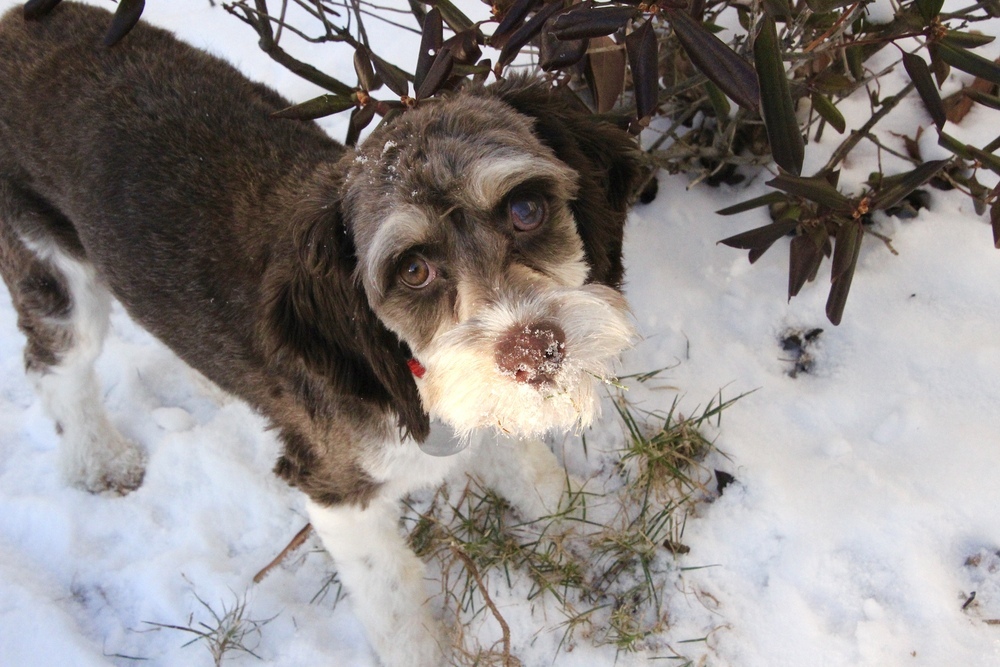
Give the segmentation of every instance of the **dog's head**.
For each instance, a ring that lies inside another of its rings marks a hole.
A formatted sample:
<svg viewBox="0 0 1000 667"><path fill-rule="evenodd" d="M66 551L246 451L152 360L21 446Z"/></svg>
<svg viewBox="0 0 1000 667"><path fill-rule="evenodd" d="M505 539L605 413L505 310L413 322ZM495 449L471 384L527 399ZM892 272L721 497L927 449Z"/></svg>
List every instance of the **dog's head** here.
<svg viewBox="0 0 1000 667"><path fill-rule="evenodd" d="M589 422L596 409L595 383L609 376L611 365L633 336L627 305L619 290L622 277L621 249L624 218L638 170L634 145L626 133L602 123L543 85L518 82L458 93L442 100L426 102L377 131L348 159L335 220L306 234L309 247L334 244L342 257L341 280L350 275L353 291L371 317L357 322L356 335L380 342L367 348L384 348L386 329L404 344L389 345L374 374L392 397L402 426L418 439L426 424L411 423L414 409L450 424L459 434L487 426L518 436Z"/></svg>

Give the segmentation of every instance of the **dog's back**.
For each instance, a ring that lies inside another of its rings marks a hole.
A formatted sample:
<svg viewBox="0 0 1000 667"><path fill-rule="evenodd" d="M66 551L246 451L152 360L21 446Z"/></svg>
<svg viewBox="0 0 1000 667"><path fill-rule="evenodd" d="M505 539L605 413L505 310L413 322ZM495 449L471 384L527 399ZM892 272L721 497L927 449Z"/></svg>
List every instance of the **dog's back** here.
<svg viewBox="0 0 1000 667"><path fill-rule="evenodd" d="M261 307L260 276L276 252L275 241L286 237L277 228L288 223L271 202L295 199L302 182L318 163L335 161L343 150L313 124L274 120L269 115L289 103L267 87L252 83L219 59L178 42L170 33L141 23L120 45L108 48L101 43L111 15L104 10L63 2L41 21L25 21L17 10L6 14L0 26L0 173L8 191L0 210L7 232L39 247L49 246L94 264L103 280L136 319L193 364L228 389L226 365L257 353L253 327L232 324L255 321L254 309Z"/></svg>

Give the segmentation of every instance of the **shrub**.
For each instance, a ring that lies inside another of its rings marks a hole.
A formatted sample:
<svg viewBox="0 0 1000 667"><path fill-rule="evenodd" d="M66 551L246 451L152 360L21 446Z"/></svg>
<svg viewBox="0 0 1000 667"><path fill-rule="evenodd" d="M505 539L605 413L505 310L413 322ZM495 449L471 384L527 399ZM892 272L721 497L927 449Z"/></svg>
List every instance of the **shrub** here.
<svg viewBox="0 0 1000 667"><path fill-rule="evenodd" d="M975 49L994 40L973 30L976 23L1000 17L998 0L980 0L958 11L942 12L943 0L905 0L893 3L894 17L880 24L869 20L864 0L765 0L749 3L726 0L581 1L565 0L495 0L490 20L474 22L452 0L410 0L406 18L421 32L421 44L408 69L395 66L369 48L364 20L379 20L400 27L400 15L365 0L234 0L223 7L256 30L261 48L283 66L330 92L277 113L283 118L312 119L336 113L351 114L346 142L351 145L377 116L383 121L469 80L484 81L509 75L511 68L527 62L544 78L580 97L592 109L636 133L653 124L658 133L645 150L650 166L695 174L695 180L711 184L739 182L747 169L776 164L779 175L766 183L775 191L719 212L724 215L768 205L771 223L720 241L747 251L753 263L781 237L790 236L788 298L816 277L824 258L831 258L831 285L826 314L835 325L841 321L860 248L875 210L906 215L923 204L923 184L959 188L972 198L981 215L989 210L996 245L1000 249L1000 188L987 189L977 177L982 168L1000 174L999 138L982 147L962 143L943 131L946 120L960 121L973 103L1000 109L1000 65L975 53ZM951 159L926 161L911 136L904 154L881 145L871 130L891 116L901 100L915 91L924 104ZM281 47L281 37L291 32L311 42L341 42L353 48L357 82L347 84L292 56ZM863 125L848 132L827 163L813 175L802 175L806 136L848 131L838 103L862 88L868 92L871 115ZM865 184L840 184L838 168L860 142L871 142L914 163L912 171L889 175L876 171ZM121 0L107 39L110 44L126 34L142 11L143 0ZM942 100L940 88L952 67L975 76L975 81L958 94ZM911 81L901 89L885 96L879 80L901 64ZM875 69L872 57L888 49L899 53L891 65ZM310 25L293 25L285 19L290 5L299 6ZM44 13L59 0L31 0L25 13ZM741 31L721 27L738 22Z"/></svg>

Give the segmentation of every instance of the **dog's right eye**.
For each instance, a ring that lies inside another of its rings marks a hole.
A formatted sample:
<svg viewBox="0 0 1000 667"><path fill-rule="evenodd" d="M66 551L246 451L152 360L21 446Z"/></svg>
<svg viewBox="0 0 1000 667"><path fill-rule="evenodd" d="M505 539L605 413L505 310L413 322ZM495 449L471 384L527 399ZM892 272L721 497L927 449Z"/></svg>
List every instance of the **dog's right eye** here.
<svg viewBox="0 0 1000 667"><path fill-rule="evenodd" d="M418 255L408 255L400 262L397 274L400 281L408 287L415 289L420 289L425 287L431 283L437 276L436 269L422 257Z"/></svg>

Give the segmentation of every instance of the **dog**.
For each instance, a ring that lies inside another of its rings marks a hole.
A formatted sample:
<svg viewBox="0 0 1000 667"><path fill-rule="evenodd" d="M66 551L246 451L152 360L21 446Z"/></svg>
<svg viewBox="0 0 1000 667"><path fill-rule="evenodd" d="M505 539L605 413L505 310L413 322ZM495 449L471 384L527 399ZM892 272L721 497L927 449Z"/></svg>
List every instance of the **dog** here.
<svg viewBox="0 0 1000 667"><path fill-rule="evenodd" d="M59 461L66 481L93 493L124 494L142 484L144 451L117 432L102 406L93 364L107 332L110 299L200 373L268 418L284 446L275 473L305 494L309 520L330 554L376 654L386 666L439 666L447 661L448 645L426 605L422 565L398 532L399 500L410 491L439 484L451 470L474 470L528 518L543 516L557 506L566 474L539 438L546 430L581 428L597 411L596 387L633 339L633 324L621 290L623 225L640 167L633 140L544 84L514 79L426 100L375 130L357 150L343 147L313 124L271 118L289 102L220 61L142 22L115 48L100 45L110 16L105 10L63 2L37 22L9 12L0 24L0 267L27 340L24 365L61 437Z"/></svg>

